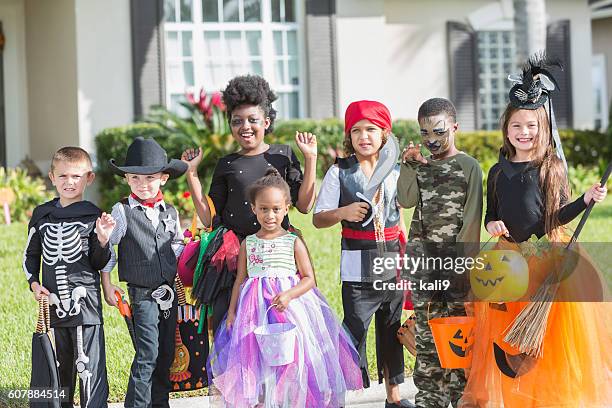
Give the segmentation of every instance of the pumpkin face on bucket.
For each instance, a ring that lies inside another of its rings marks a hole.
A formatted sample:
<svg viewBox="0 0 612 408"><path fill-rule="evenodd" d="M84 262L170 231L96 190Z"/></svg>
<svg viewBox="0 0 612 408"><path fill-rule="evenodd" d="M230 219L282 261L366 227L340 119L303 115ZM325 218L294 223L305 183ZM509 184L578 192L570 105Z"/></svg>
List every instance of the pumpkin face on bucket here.
<svg viewBox="0 0 612 408"><path fill-rule="evenodd" d="M473 341L473 331L468 335L464 334L462 329L458 329L451 340L449 341L449 345L453 353L459 357L464 357L470 352Z"/></svg>
<svg viewBox="0 0 612 408"><path fill-rule="evenodd" d="M470 271L470 280L471 288L477 298L485 301L496 302L502 302L515 301L523 297L528 287L529 281L529 270L527 262L519 252L512 250L487 250L479 252L478 257L482 259L482 263L476 263Z"/></svg>

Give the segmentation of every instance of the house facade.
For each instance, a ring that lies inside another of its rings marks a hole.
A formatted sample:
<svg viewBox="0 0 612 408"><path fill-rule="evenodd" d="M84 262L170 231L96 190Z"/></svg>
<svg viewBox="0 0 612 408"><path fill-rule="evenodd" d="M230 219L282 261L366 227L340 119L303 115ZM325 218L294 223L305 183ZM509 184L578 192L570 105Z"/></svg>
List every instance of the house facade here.
<svg viewBox="0 0 612 408"><path fill-rule="evenodd" d="M395 118L414 118L421 102L435 95L450 98L457 106L461 129L496 129L508 90L507 72L516 70L512 0L499 0L153 0L0 0L1 56L0 163L14 167L27 155L45 172L52 152L62 145L79 145L94 153L94 136L104 128L128 124L144 116L152 105L163 104L177 110L187 91L219 91L233 75L255 73L266 77L280 97L276 105L280 118L323 118L341 115L350 101L357 99L376 99L386 102ZM563 60L566 68L559 76L560 94L554 109L560 126L580 128L606 127L609 98L612 94L612 13L607 9L610 1L552 0L546 1L547 50Z"/></svg>

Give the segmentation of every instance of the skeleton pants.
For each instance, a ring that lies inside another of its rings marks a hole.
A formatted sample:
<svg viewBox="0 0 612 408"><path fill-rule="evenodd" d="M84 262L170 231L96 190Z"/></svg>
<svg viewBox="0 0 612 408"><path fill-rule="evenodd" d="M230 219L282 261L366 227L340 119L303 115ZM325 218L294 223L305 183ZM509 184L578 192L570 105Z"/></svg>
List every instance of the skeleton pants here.
<svg viewBox="0 0 612 408"><path fill-rule="evenodd" d="M89 359L85 367L92 375L90 379L90 391L88 407L107 407L107 401L109 389L107 379L104 332L102 325L83 325L82 329L83 339L83 351ZM72 408L76 385L77 371L75 363L78 357L77 342L77 327L55 327L54 331L57 359L59 364L60 386L68 388L67 397L61 404L62 408ZM86 398L84 386L81 381L80 386L80 406L85 406Z"/></svg>

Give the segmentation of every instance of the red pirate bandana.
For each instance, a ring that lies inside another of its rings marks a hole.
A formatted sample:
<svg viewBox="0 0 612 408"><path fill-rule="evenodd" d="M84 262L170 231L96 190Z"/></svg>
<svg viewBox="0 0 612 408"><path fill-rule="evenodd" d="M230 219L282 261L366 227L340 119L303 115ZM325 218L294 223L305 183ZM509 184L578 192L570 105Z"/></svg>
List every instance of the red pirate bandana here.
<svg viewBox="0 0 612 408"><path fill-rule="evenodd" d="M345 133L348 134L353 126L362 119L366 119L375 125L383 129L391 130L392 125L391 120L391 115L387 107L381 103L376 101L361 100L353 102L348 106L345 115Z"/></svg>

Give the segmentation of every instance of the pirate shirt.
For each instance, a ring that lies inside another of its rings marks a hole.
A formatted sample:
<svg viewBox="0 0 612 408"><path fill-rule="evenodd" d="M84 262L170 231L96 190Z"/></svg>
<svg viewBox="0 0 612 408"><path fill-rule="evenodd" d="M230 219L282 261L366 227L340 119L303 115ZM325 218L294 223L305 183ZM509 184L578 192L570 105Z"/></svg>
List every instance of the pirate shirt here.
<svg viewBox="0 0 612 408"><path fill-rule="evenodd" d="M356 194L365 190L369 180L361 170L358 160L354 155L347 158L339 159L337 164L330 167L323 180L315 207L314 213L332 210L360 201ZM383 272L375 272L374 268L375 258L381 257L375 240L353 239L342 237L342 246L340 273L342 282L361 282L386 281L396 278L397 273L395 269L383 268ZM400 217L400 210L396 197L396 188L399 175L399 165L395 167L382 183L382 196L385 215L385 228L395 227L399 225ZM341 221L342 226L355 231L374 231L374 223L372 222L363 227L361 222L351 222ZM385 242L385 257L399 252L399 239L394 239Z"/></svg>
<svg viewBox="0 0 612 408"><path fill-rule="evenodd" d="M129 235L133 241L132 233L136 232L141 238L138 243L132 243L138 246L135 250L148 244L153 245L163 239L162 235L167 235L169 248L164 244L159 248L152 250L162 257L161 250L166 257L170 252L173 259L159 259L164 269L163 274L167 275L165 281L159 277L145 276L139 273L132 274L126 273L127 265L119 265L119 276L121 280L137 286L152 287L167 283L172 284L174 280L169 278L176 273L176 260L180 255L184 247L181 243L182 234L178 212L163 200L156 202L153 207L147 207L129 195L127 199L114 205L111 214L116 221L116 225L109 240L112 246L117 245L121 248L122 242L128 233L128 227L132 229ZM150 228L137 232L133 230L144 227L136 223L130 224L127 218L133 218L134 214L145 215L139 218L147 219ZM111 259L101 271L110 273L118 261L115 253L111 246ZM126 211L136 212L128 217ZM154 262L154 259L148 259L144 262ZM133 266L138 267L136 258Z"/></svg>
<svg viewBox="0 0 612 408"><path fill-rule="evenodd" d="M35 208L28 226L28 238L23 260L23 269L29 284L40 281L40 274L42 266L42 285L49 290L51 303L55 296L59 304L52 304L50 316L52 327L73 327L81 325L102 324L102 313L99 270L107 263L110 257L109 246L101 247L95 232L95 223L102 211L92 203L87 201L82 201L63 207L59 204L59 197Z"/></svg>
<svg viewBox="0 0 612 408"><path fill-rule="evenodd" d="M248 187L261 177L265 176L266 171L272 167L276 168L290 187L291 201L295 206L303 179L300 163L292 149L286 145L270 144L268 150L258 155L249 156L233 153L223 157L218 161L213 174L209 191L209 195L213 202L221 223L241 237L245 237L256 233L260 228L255 215L252 211L247 194ZM289 228L289 219L286 215L281 226L285 229Z"/></svg>
<svg viewBox="0 0 612 408"><path fill-rule="evenodd" d="M489 170L487 184L487 206L485 218L485 225L491 221L502 220L509 231L511 238L517 242L522 242L527 240L534 234L539 238L545 235L544 213L545 205L545 198L539 180L539 167L532 166L530 162L512 162L500 155L500 160ZM561 224L567 224L579 215L587 207L583 195L570 203L562 202L558 217Z"/></svg>

